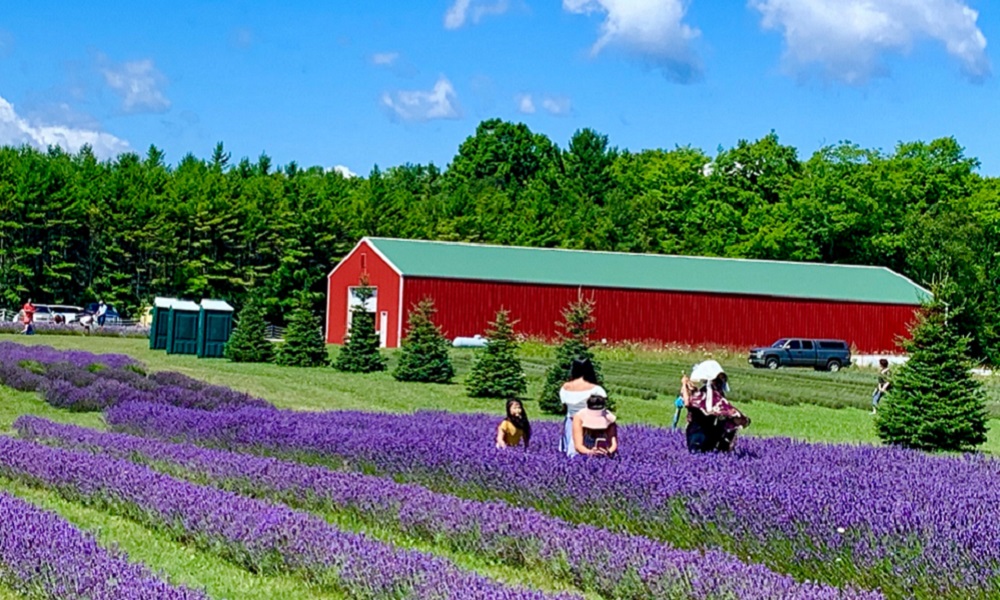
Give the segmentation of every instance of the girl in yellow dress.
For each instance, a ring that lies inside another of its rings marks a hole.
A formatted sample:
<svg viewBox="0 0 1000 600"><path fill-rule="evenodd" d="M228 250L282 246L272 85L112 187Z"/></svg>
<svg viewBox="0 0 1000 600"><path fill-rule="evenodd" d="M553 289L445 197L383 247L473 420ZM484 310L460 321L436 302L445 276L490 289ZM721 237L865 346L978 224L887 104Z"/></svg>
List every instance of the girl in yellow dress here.
<svg viewBox="0 0 1000 600"><path fill-rule="evenodd" d="M496 448L516 447L523 441L526 450L529 444L531 433L531 427L526 413L520 400L511 399L506 402L506 418L498 425L496 437Z"/></svg>

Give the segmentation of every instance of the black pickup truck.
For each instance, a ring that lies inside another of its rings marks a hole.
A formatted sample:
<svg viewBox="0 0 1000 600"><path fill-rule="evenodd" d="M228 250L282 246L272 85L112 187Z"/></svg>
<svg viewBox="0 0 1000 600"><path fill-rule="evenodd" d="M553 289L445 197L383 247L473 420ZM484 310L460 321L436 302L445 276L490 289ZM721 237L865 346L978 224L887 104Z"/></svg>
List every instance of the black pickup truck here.
<svg viewBox="0 0 1000 600"><path fill-rule="evenodd" d="M780 367L808 367L836 371L851 364L850 346L844 341L825 339L784 338L776 341L771 346L750 349L749 361L752 366L760 368L776 369Z"/></svg>

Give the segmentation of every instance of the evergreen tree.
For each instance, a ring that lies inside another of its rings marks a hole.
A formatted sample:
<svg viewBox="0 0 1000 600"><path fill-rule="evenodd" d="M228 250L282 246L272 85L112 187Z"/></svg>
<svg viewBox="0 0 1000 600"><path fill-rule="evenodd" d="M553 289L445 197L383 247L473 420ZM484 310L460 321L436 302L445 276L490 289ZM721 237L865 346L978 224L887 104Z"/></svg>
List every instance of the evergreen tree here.
<svg viewBox="0 0 1000 600"><path fill-rule="evenodd" d="M328 358L324 340L321 331L319 321L309 308L309 302L305 296L298 300L298 305L292 312L285 335L284 342L277 348L275 362L280 365L287 366L310 367L323 366L327 364Z"/></svg>
<svg viewBox="0 0 1000 600"><path fill-rule="evenodd" d="M402 345L399 362L393 373L394 378L400 381L409 381L435 383L449 383L454 376L454 370L449 353L449 343L431 319L436 312L432 298L424 298L413 307L408 316L409 332Z"/></svg>
<svg viewBox="0 0 1000 600"><path fill-rule="evenodd" d="M273 346L265 337L266 324L264 320L263 308L258 294L252 293L244 307L240 312L236 327L225 346L224 351L225 357L234 362L271 362L274 355Z"/></svg>
<svg viewBox="0 0 1000 600"><path fill-rule="evenodd" d="M910 356L909 361L899 368L892 380L892 386L881 403L876 418L876 427L879 437L888 444L923 450L968 451L986 442L987 416L984 391L970 373L971 362L968 355L969 338L959 335L949 317L947 307L935 293L935 299L925 305L911 331L912 339L903 343Z"/></svg>
<svg viewBox="0 0 1000 600"><path fill-rule="evenodd" d="M578 300L571 302L563 312L564 323L556 323L565 330L560 335L560 343L556 351L556 362L547 370L546 378L539 401L541 411L552 414L565 414L565 407L560 401L559 392L563 384L569 379L573 359L589 359L593 364L599 384L603 383L600 366L594 355L589 337L594 332L593 321L594 301L585 299L581 296Z"/></svg>
<svg viewBox="0 0 1000 600"><path fill-rule="evenodd" d="M487 342L485 349L478 353L474 364L466 380L467 391L470 397L501 398L506 399L522 395L527 391L527 385L525 375L517 355L518 342L515 338L513 326L507 310L499 310L486 332Z"/></svg>
<svg viewBox="0 0 1000 600"><path fill-rule="evenodd" d="M366 311L366 303L374 294L374 290L362 282L362 286L353 290L356 296L361 302L352 308L352 316L350 328L346 342L338 354L333 366L340 371L365 373L386 370L386 359L379 353L380 343L378 334L375 330L374 314Z"/></svg>

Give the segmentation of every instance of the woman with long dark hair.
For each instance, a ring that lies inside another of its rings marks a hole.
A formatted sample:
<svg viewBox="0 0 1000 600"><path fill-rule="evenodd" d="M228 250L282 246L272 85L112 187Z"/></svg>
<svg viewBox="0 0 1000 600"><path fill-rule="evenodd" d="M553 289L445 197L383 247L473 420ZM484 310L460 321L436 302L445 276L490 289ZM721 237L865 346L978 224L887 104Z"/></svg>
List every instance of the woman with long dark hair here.
<svg viewBox="0 0 1000 600"><path fill-rule="evenodd" d="M560 450L564 452L569 456L573 456L577 454L573 438L573 417L581 411L587 408L588 399L595 395L607 398L607 391L598 384L596 372L592 363L589 359L574 359L571 364L569 379L560 390L560 400L566 407L566 416L563 435L560 441Z"/></svg>
<svg viewBox="0 0 1000 600"><path fill-rule="evenodd" d="M531 426L521 401L517 399L509 399L506 403L506 418L498 425L496 437L496 448L502 448L518 446L523 439L525 450L529 446L531 435Z"/></svg>

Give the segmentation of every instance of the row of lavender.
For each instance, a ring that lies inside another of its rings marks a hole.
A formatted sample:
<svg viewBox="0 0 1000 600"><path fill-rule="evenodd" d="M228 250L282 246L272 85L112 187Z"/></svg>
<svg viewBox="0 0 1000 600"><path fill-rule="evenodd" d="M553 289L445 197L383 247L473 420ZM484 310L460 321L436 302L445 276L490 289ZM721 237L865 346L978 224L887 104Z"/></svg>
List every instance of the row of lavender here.
<svg viewBox="0 0 1000 600"><path fill-rule="evenodd" d="M176 479L128 461L40 445L32 442L0 436L0 476L56 491L69 499L119 514L185 542L213 551L253 572L268 573L287 572L297 574L320 588L363 599L426 599L459 598L473 600L535 600L580 598L569 594L554 595L509 587L478 575L462 571L445 559L414 551L401 549L357 534L336 529L321 518L280 505Z"/></svg>
<svg viewBox="0 0 1000 600"><path fill-rule="evenodd" d="M203 593L179 587L173 587L152 574L146 567L129 563L124 553L102 549L91 535L83 533L55 514L40 509L22 500L0 492L0 581L28 598L47 598L55 600L205 600Z"/></svg>
<svg viewBox="0 0 1000 600"><path fill-rule="evenodd" d="M684 450L682 435L638 426L622 428L622 456L617 460L567 460L555 451L558 424L539 423L531 452L491 451L488 444L495 424L479 416L426 413L404 416L351 412L314 414L246 409L208 415L167 406L128 404L111 409L105 417L112 427L132 433L241 451L323 460L328 465L364 470L422 484L438 491L480 499L499 499L547 512L567 520L622 528L684 547L718 546L798 577L842 585L851 583L906 598L912 589L925 596L996 597L1000 587L1000 462L982 458L945 458L886 448L815 445L779 439L746 439L741 451L733 455L692 455Z"/></svg>
<svg viewBox="0 0 1000 600"><path fill-rule="evenodd" d="M346 516L373 525L380 525L421 541L444 542L451 550L501 560L514 567L528 567L605 597L625 600L663 597L764 599L881 598L879 593L840 590L827 586L796 583L791 577L775 573L760 565L749 565L726 553L679 550L644 537L621 534L585 525L574 525L533 510L513 507L501 502L477 502L437 493L415 485L399 484L385 478L338 472L275 459L162 442L121 434L103 433L75 426L60 425L34 417L23 417L14 425L22 437L68 448L87 450L96 454L141 461L178 476L251 495L261 496L303 509Z"/></svg>
<svg viewBox="0 0 1000 600"><path fill-rule="evenodd" d="M109 324L102 327L93 327L88 330L78 323L70 324L44 323L34 322L33 327L34 333L44 335L77 336L115 337L122 338L149 338L150 329L147 325L115 325ZM0 321L0 334L22 334L25 326L19 321Z"/></svg>
<svg viewBox="0 0 1000 600"><path fill-rule="evenodd" d="M171 405L203 410L229 410L241 407L272 408L268 402L226 387L210 385L176 372L155 372L147 375L141 363L126 355L114 354L97 355L82 351L61 351L45 346L26 346L9 342L0 342L0 384L24 391L38 391L49 405L75 411L99 411L123 402L144 402Z"/></svg>

